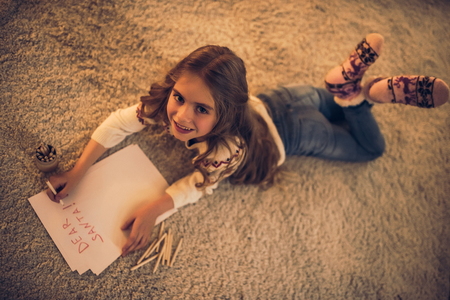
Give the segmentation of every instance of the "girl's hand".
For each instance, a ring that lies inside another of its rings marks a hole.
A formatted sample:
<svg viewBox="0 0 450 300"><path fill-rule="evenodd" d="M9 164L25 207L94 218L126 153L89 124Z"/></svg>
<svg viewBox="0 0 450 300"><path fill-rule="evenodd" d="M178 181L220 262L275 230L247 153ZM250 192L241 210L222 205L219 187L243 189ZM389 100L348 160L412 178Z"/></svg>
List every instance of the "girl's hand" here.
<svg viewBox="0 0 450 300"><path fill-rule="evenodd" d="M124 257L131 252L145 247L148 243L157 217L174 207L172 197L165 193L164 196L140 208L125 222L121 228L123 230L129 229L131 226L131 232L129 237L122 249L122 256Z"/></svg>
<svg viewBox="0 0 450 300"><path fill-rule="evenodd" d="M151 233L155 224L156 218L158 217L155 213L155 209L153 209L153 203L151 203L139 209L125 222L121 228L123 230L129 229L131 226L131 232L128 239L126 243L122 249L122 256L125 257L129 253L136 250L143 248L148 243L150 239Z"/></svg>
<svg viewBox="0 0 450 300"><path fill-rule="evenodd" d="M69 192L74 189L92 164L106 151L106 148L94 140L91 139L85 148L81 156L75 165L73 169L65 173L50 177L50 182L57 192L57 196L53 195L52 191L48 189L46 192L50 199L55 202L58 202L68 196Z"/></svg>
<svg viewBox="0 0 450 300"><path fill-rule="evenodd" d="M50 182L57 192L55 196L50 189L47 189L46 192L50 199L55 202L59 202L62 199L66 198L71 190L76 187L79 182L81 177L76 174L73 170L67 172L50 177Z"/></svg>

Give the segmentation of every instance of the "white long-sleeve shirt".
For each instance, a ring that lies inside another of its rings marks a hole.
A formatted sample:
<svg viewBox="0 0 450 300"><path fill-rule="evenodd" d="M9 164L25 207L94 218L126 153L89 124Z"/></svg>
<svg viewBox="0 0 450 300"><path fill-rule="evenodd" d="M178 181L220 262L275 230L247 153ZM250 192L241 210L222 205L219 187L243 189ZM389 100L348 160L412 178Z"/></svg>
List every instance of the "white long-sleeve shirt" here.
<svg viewBox="0 0 450 300"><path fill-rule="evenodd" d="M91 138L106 148L111 148L124 140L126 136L140 131L145 128L148 124L155 124L154 120L147 118L143 118L137 115L137 111L140 104L136 104L127 108L118 110L112 113L93 133ZM220 146L203 160L201 165L207 172L210 182L215 182L222 171L228 167L231 172L226 174L224 178L231 175L237 168L241 162L244 156L243 149L238 148L235 143L229 141L229 149L224 146ZM189 203L194 203L204 195L204 193L211 194L218 185L218 181L213 185L201 190L196 187L196 183L203 183L203 175L197 170L192 173L180 179L167 188L166 192L173 198L175 208L179 208ZM260 99L251 96L248 103L261 115L266 122L273 137L280 153L279 166L285 161L285 149L277 130L265 107ZM189 149L193 150L197 149L200 154L205 153L207 149L207 141L190 145L186 141L185 146ZM164 125L162 124L170 134L172 129L170 125Z"/></svg>

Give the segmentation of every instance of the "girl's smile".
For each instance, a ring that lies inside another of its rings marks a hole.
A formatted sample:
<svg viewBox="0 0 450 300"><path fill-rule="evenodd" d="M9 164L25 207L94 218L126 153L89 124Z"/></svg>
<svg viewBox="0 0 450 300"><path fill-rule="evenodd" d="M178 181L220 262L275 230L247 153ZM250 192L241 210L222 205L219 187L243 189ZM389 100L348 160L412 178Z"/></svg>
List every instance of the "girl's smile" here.
<svg viewBox="0 0 450 300"><path fill-rule="evenodd" d="M173 133L176 138L182 141L187 141L195 138L200 139L211 131L214 127L217 120L214 101L208 88L201 78L190 73L186 73L176 81L169 98L167 108L167 112L169 120L173 128Z"/></svg>
<svg viewBox="0 0 450 300"><path fill-rule="evenodd" d="M193 129L183 126L174 121L175 126L173 126L177 129L176 130L183 134L188 133L193 130Z"/></svg>

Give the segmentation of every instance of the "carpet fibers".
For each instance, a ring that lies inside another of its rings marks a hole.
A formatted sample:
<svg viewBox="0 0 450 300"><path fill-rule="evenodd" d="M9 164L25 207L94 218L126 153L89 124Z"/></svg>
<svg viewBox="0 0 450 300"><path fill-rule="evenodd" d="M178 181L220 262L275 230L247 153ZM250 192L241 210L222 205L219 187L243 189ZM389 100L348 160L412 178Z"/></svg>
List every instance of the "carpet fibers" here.
<svg viewBox="0 0 450 300"><path fill-rule="evenodd" d="M29 203L28 198L43 190L50 174L41 173L33 163L34 148L42 141L58 148L62 159L56 172L68 171L75 163L96 127L114 110L136 103L163 71L197 47L207 44L227 45L245 61L251 93L289 83L303 83L321 86L328 70L344 60L359 41L368 33L379 32L385 37L384 51L367 75L420 74L439 77L450 83L450 2L446 0L269 0L265 1L165 0L0 0L0 106L1 112L0 295L2 299L448 299L450 287L450 241L449 214L450 174L450 103L430 110L400 105L377 105L372 109L388 145L382 158L366 163L346 163L307 157L288 157L285 165L290 174L281 187L263 191L253 186L233 186L225 180L214 193L181 210L165 222L178 238L184 237L184 245L173 268L163 266L153 275L152 263L135 271L129 270L143 252L138 252L117 260L97 277L89 271L83 275L71 271ZM189 173L192 167L186 158L194 155L158 127L149 127L108 151L104 157L129 144L138 144L170 183Z"/></svg>

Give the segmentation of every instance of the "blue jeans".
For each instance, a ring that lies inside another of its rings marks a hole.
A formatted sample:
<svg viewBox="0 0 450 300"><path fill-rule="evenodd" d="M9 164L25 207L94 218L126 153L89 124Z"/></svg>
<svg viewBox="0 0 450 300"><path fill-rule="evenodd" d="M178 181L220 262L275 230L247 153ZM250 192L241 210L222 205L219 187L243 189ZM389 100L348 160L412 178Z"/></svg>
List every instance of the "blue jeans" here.
<svg viewBox="0 0 450 300"><path fill-rule="evenodd" d="M285 147L286 155L301 155L314 156L327 159L347 161L369 161L381 156L385 148L385 141L371 112L371 105L366 101L355 107L344 108L336 104L333 95L326 90L303 85L298 85L279 88L256 96L267 104L272 115L273 120ZM344 123L343 126L337 123Z"/></svg>

